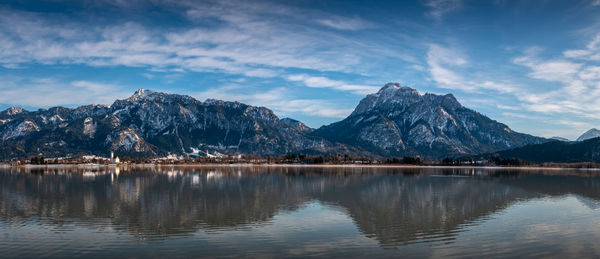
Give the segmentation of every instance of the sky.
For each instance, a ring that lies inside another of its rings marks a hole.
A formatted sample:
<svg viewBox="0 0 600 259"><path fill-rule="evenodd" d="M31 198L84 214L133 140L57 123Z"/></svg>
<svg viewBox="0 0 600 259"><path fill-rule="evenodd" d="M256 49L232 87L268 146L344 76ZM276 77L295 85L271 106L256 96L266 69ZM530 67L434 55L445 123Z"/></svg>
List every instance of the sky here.
<svg viewBox="0 0 600 259"><path fill-rule="evenodd" d="M114 100L128 97L140 88L192 96L200 100L210 98L241 102L270 108L280 117L293 117L315 128L340 120L348 115L366 94L373 93L390 81L415 88L421 93L454 94L463 105L510 126L513 130L544 137L559 136L574 139L590 128L600 126L600 0L549 1L545 0L509 0L329 1L292 0L286 1L197 1L177 0L17 1L0 2L0 109L17 106L32 110L57 106L74 107L87 104L111 104Z"/></svg>

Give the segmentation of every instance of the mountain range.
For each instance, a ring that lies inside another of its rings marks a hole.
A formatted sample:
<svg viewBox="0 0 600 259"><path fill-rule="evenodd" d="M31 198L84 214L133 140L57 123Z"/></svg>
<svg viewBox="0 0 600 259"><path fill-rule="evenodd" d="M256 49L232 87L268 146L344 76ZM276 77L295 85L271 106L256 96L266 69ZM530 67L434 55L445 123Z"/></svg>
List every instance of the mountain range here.
<svg viewBox="0 0 600 259"><path fill-rule="evenodd" d="M367 154L365 152L343 144L333 143L322 138L308 135L302 125L288 120L282 121L268 108L251 106L237 102L228 102L210 99L202 102L189 96L163 93L140 89L127 99L115 101L112 105L88 105L73 109L58 107L31 112L18 108L10 108L0 113L0 137L4 145L0 150L0 155L3 159L42 154L48 157L89 154L98 155L105 155L113 151L121 156L144 157L153 157L174 154L189 156L199 156L209 153L276 155L290 153L330 153Z"/></svg>
<svg viewBox="0 0 600 259"><path fill-rule="evenodd" d="M0 153L1 160L41 154L47 157L90 154L104 156L112 151L122 156L143 157L155 157L173 154L191 157L202 156L208 153L274 155L294 153L299 154L343 154L381 157L404 156L420 156L426 158L441 158L493 152L534 144L546 143L548 139L515 132L505 125L461 105L453 95L420 94L416 89L389 82L376 93L366 96L348 117L338 122L315 129L310 128L301 122L290 118L280 119L268 108L211 99L200 101L185 95L170 94L141 89L128 98L116 101L110 105L88 105L75 108L56 107L31 111L15 107L0 112L0 138L3 144Z"/></svg>

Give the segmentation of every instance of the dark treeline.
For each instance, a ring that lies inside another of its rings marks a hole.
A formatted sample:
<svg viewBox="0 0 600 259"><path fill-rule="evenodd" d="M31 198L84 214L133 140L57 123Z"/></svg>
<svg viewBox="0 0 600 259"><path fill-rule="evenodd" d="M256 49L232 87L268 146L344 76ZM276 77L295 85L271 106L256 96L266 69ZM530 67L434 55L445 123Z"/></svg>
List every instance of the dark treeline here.
<svg viewBox="0 0 600 259"><path fill-rule="evenodd" d="M121 160L122 163L134 164L234 164L238 163L261 164L350 164L368 165L373 164L386 165L412 165L435 166L522 166L558 167L581 168L600 168L600 164L591 162L565 163L538 163L527 161L517 158L511 158L493 157L485 159L481 158L466 157L458 158L445 158L440 160L424 159L420 157L409 157L377 158L336 154L324 155L292 154L283 154L285 155L273 156L247 155L229 156L196 157L162 158L133 158L125 156ZM22 157L19 161L19 164L45 165L54 164L81 164L85 163L102 164L106 164L110 163L108 159L98 158L85 159L84 157L64 159L50 158L45 158L42 156L34 156L27 159Z"/></svg>
<svg viewBox="0 0 600 259"><path fill-rule="evenodd" d="M436 160L425 160L420 157L409 157L377 158L361 156L352 156L345 154L316 155L300 154L283 154L285 155L273 156L245 155L238 156L208 157L185 158L178 160L167 160L133 159L129 160L134 163L171 163L175 164L198 163L209 163L222 164L233 163L272 164L367 164L393 164L416 165L437 165L441 163Z"/></svg>
<svg viewBox="0 0 600 259"><path fill-rule="evenodd" d="M494 164L498 165L507 166L522 166L535 165L535 163L533 163L519 159L520 158L508 158L494 157L489 160L489 161Z"/></svg>
<svg viewBox="0 0 600 259"><path fill-rule="evenodd" d="M46 162L43 156L35 156L30 159L30 163L33 164L39 165L44 164L46 164Z"/></svg>
<svg viewBox="0 0 600 259"><path fill-rule="evenodd" d="M192 162L201 163L216 163L231 162L258 163L281 164L374 164L381 163L381 159L379 159L357 156L359 157L338 154L322 155L292 154L283 154L285 155L273 156L245 155L234 157L229 156L219 157L199 157L191 159L184 159ZM417 161L416 157L415 159L409 161Z"/></svg>

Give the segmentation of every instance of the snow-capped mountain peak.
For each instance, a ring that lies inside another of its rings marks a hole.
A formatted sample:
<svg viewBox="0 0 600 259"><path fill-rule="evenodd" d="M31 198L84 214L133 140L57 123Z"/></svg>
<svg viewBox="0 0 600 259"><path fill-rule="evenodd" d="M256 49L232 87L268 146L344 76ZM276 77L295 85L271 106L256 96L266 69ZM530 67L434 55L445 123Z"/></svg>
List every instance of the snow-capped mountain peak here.
<svg viewBox="0 0 600 259"><path fill-rule="evenodd" d="M313 134L344 143L361 146L385 156L394 156L417 155L436 157L472 154L495 151L533 143L539 143L545 141L545 139L514 132L508 126L492 120L472 110L463 107L452 94L438 95L429 93L422 95L415 89L408 87L404 87L397 83L388 83L380 89L377 93L368 95L362 99L350 116L343 120L317 129Z"/></svg>
<svg viewBox="0 0 600 259"><path fill-rule="evenodd" d="M125 100L132 101L147 100L151 100L159 94L159 93L152 90L148 90L143 88L139 88L134 94Z"/></svg>
<svg viewBox="0 0 600 259"><path fill-rule="evenodd" d="M145 97L150 95L154 93L156 93L156 92L152 90L149 90L142 88L138 89L134 94L134 95L141 96Z"/></svg>
<svg viewBox="0 0 600 259"><path fill-rule="evenodd" d="M388 83L385 85L375 94L374 95L380 98L384 98L384 99L397 97L403 95L419 95L419 92L415 89L410 87L404 86L403 86L399 83Z"/></svg>
<svg viewBox="0 0 600 259"><path fill-rule="evenodd" d="M4 114L9 115L14 115L19 114L24 112L25 110L19 107L11 107L3 111Z"/></svg>
<svg viewBox="0 0 600 259"><path fill-rule="evenodd" d="M587 131L578 138L577 139L576 141L582 141L587 140L593 138L600 137L600 130L596 129L597 128L593 128Z"/></svg>
<svg viewBox="0 0 600 259"><path fill-rule="evenodd" d="M385 109L396 108L399 106L406 106L416 102L420 101L421 96L417 90L413 88L401 86L399 83L387 83L376 93L367 95L359 104L352 114L354 115L364 113L376 108L379 109Z"/></svg>

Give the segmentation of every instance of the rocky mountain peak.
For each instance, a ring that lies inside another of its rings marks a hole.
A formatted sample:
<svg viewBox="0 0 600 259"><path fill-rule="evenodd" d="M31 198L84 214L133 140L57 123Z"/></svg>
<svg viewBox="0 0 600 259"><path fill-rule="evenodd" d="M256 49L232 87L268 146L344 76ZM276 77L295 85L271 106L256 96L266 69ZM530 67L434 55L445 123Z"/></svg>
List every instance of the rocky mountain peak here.
<svg viewBox="0 0 600 259"><path fill-rule="evenodd" d="M420 96L419 92L415 89L410 87L403 86L402 87L400 83L387 83L375 94L373 95L379 98L394 98L408 96Z"/></svg>
<svg viewBox="0 0 600 259"><path fill-rule="evenodd" d="M19 107L11 107L1 112L7 115L17 115L15 114L23 113L25 110Z"/></svg>
<svg viewBox="0 0 600 259"><path fill-rule="evenodd" d="M454 95L450 94L442 95L438 95L430 93L426 93L423 97L424 100L434 105L438 105L448 110L454 110L458 108L463 107L462 106L454 96Z"/></svg>
<svg viewBox="0 0 600 259"><path fill-rule="evenodd" d="M383 110L395 109L399 106L405 106L421 101L422 97L416 89L410 87L402 86L398 83L387 83L376 93L367 95L359 104L352 114L355 115L374 110L374 109Z"/></svg>
<svg viewBox="0 0 600 259"><path fill-rule="evenodd" d="M379 91L379 92L384 91L386 91L398 89L402 88L401 84L399 83L390 83L392 82L385 84Z"/></svg>
<svg viewBox="0 0 600 259"><path fill-rule="evenodd" d="M576 141L582 141L587 140L593 138L600 137L600 130L596 129L597 128L593 128L587 131L578 138L577 139Z"/></svg>
<svg viewBox="0 0 600 259"><path fill-rule="evenodd" d="M161 94L152 90L148 90L146 89L140 88L130 97L125 100L132 101L136 101L146 99L153 99L156 95Z"/></svg>
<svg viewBox="0 0 600 259"><path fill-rule="evenodd" d="M387 92L395 92L399 91L403 93L417 93L418 95L418 91L416 89L409 87L403 86L399 83L395 82L393 83L392 82L385 84L378 92L378 93Z"/></svg>
<svg viewBox="0 0 600 259"><path fill-rule="evenodd" d="M292 127L301 132L305 133L309 133L313 131L314 131L314 129L309 127L302 122L299 121L291 118L286 118L288 117L280 119L282 122Z"/></svg>
<svg viewBox="0 0 600 259"><path fill-rule="evenodd" d="M343 120L317 129L313 134L333 141L360 146L386 156L418 155L429 157L455 156L494 151L534 143L540 143L547 140L512 131L508 127L472 110L463 107L452 94L440 95L428 93L420 95L418 91L409 87L404 87L397 83L388 83L380 89L377 93L368 95L362 100L350 116Z"/></svg>
<svg viewBox="0 0 600 259"><path fill-rule="evenodd" d="M141 88L137 90L134 94L135 95L142 95L149 94L155 91L150 90L146 90L143 88Z"/></svg>
<svg viewBox="0 0 600 259"><path fill-rule="evenodd" d="M140 88L133 95L128 98L123 100L119 100L115 101L112 106L120 106L132 104L142 104L150 102L163 103L173 103L188 104L200 102L189 95L172 94L161 92Z"/></svg>
<svg viewBox="0 0 600 259"><path fill-rule="evenodd" d="M243 105L242 103L235 101L226 101L217 99L209 98L204 101L204 104L209 105L215 105L233 107L246 106L248 105Z"/></svg>

